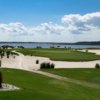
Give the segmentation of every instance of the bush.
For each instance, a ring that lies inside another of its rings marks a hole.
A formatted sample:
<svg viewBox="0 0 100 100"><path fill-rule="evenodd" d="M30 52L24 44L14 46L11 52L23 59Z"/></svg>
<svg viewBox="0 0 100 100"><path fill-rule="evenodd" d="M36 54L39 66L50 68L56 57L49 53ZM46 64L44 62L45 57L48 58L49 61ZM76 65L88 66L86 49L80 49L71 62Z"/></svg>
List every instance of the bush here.
<svg viewBox="0 0 100 100"><path fill-rule="evenodd" d="M3 80L1 70L0 72L0 88L2 88L2 84Z"/></svg>
<svg viewBox="0 0 100 100"><path fill-rule="evenodd" d="M39 49L43 47L40 46L35 47Z"/></svg>
<svg viewBox="0 0 100 100"><path fill-rule="evenodd" d="M40 68L41 69L50 69L55 67L56 66L52 63L53 64L47 63L43 62L45 63L41 63Z"/></svg>
<svg viewBox="0 0 100 100"><path fill-rule="evenodd" d="M88 53L88 50L86 50L86 53Z"/></svg>
<svg viewBox="0 0 100 100"><path fill-rule="evenodd" d="M36 64L39 64L39 60L36 60Z"/></svg>
<svg viewBox="0 0 100 100"><path fill-rule="evenodd" d="M52 62L51 67L52 68L54 69L55 66Z"/></svg>
<svg viewBox="0 0 100 100"><path fill-rule="evenodd" d="M45 63L41 63L40 68L41 69L45 68L45 66L46 68Z"/></svg>
<svg viewBox="0 0 100 100"><path fill-rule="evenodd" d="M51 67L50 63L46 63L46 68L50 68Z"/></svg>
<svg viewBox="0 0 100 100"><path fill-rule="evenodd" d="M0 68L1 66L1 59L0 61Z"/></svg>
<svg viewBox="0 0 100 100"><path fill-rule="evenodd" d="M97 63L95 66L95 68L100 68L100 65Z"/></svg>

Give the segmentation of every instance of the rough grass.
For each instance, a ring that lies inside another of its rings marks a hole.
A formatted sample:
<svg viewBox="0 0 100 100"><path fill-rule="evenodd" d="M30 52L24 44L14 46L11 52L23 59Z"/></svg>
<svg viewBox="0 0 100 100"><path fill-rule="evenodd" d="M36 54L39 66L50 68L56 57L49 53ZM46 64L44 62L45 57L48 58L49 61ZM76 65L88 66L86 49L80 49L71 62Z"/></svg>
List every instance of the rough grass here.
<svg viewBox="0 0 100 100"><path fill-rule="evenodd" d="M3 69L4 79L5 79L4 82L8 83L13 84L21 88L21 90L20 91L4 92L0 92L0 100L100 100L100 90L86 87L84 87L77 85L61 81L44 76L36 74L29 72L19 70L9 69Z"/></svg>
<svg viewBox="0 0 100 100"><path fill-rule="evenodd" d="M84 68L80 69L76 68L77 69L52 69L48 70L50 69L45 69L44 71L48 72L62 76L67 77L74 79L80 80L84 81L83 80L88 82L97 83L95 84L100 84L100 69L82 69Z"/></svg>
<svg viewBox="0 0 100 100"><path fill-rule="evenodd" d="M62 61L87 61L100 60L100 55L96 55L95 53L89 53L76 51L64 49L17 49L17 51L23 53L25 55L31 55L36 56L47 57L51 59L51 60Z"/></svg>

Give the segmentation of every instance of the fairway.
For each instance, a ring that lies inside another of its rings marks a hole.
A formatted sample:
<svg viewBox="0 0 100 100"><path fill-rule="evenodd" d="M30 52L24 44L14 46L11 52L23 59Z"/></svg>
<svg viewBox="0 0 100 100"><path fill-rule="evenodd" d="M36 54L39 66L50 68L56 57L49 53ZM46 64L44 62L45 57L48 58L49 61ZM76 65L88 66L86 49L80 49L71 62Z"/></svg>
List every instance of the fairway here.
<svg viewBox="0 0 100 100"><path fill-rule="evenodd" d="M76 51L72 50L62 49L16 49L17 51L23 53L25 55L37 56L46 57L50 58L51 60L60 61L87 61L100 60L100 55L96 55L95 53L89 53Z"/></svg>
<svg viewBox="0 0 100 100"><path fill-rule="evenodd" d="M100 69L91 69L85 68L87 69L83 68L80 69L78 68L74 69L53 69L49 70L47 69L42 71L44 71L49 72L55 74L66 77L79 80L84 81L82 80L92 83L100 84Z"/></svg>
<svg viewBox="0 0 100 100"><path fill-rule="evenodd" d="M100 98L100 90L87 87L85 87L81 86L66 82L60 81L55 79L40 75L25 71L10 69L3 69L4 79L5 79L4 82L7 83L13 84L21 88L22 89L18 91L4 92L0 92L0 100L81 100L99 100Z"/></svg>

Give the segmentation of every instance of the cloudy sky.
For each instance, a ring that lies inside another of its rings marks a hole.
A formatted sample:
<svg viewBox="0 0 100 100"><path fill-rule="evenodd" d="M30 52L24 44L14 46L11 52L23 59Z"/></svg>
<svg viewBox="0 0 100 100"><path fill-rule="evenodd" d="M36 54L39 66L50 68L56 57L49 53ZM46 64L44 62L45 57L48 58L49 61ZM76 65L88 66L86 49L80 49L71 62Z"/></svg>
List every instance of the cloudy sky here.
<svg viewBox="0 0 100 100"><path fill-rule="evenodd" d="M0 41L24 41L43 42L68 42L87 41L100 41L100 0L0 0Z"/></svg>

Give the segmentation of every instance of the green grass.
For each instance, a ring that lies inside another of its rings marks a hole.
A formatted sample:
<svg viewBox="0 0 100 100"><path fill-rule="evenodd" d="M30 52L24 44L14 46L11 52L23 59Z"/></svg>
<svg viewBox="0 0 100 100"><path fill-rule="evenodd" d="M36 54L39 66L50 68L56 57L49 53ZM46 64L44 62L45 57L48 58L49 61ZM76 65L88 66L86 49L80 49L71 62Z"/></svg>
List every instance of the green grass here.
<svg viewBox="0 0 100 100"><path fill-rule="evenodd" d="M16 49L17 51L23 53L25 55L31 55L36 56L47 57L51 59L51 60L62 61L89 61L96 60L100 60L100 55L96 55L95 53L89 53L76 51L64 49Z"/></svg>
<svg viewBox="0 0 100 100"><path fill-rule="evenodd" d="M77 85L70 83L65 82L54 79L44 76L36 74L29 72L19 70L9 69L3 69L4 79L5 79L4 81L5 83L9 83L17 86L21 88L21 90L17 91L12 91L4 92L0 91L0 100L100 100L100 90L87 87L85 87Z"/></svg>
<svg viewBox="0 0 100 100"><path fill-rule="evenodd" d="M100 84L100 69L80 69L76 68L78 69L49 69L51 70L45 69L44 71L48 72L62 76L67 77L74 79L80 80L84 81L82 80L89 82Z"/></svg>

